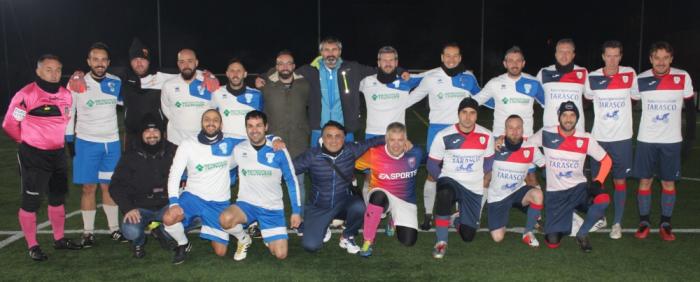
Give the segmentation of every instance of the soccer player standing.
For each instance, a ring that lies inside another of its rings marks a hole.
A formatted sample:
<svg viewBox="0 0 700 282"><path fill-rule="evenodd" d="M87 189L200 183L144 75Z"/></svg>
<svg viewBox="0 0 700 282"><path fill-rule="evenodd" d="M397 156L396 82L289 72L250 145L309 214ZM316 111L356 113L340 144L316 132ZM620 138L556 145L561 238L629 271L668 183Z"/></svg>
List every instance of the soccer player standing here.
<svg viewBox="0 0 700 282"><path fill-rule="evenodd" d="M262 111L263 105L263 98L261 92L255 89L247 87L244 80L247 76L247 72L244 66L240 60L235 58L229 61L226 72L226 76L228 79L228 83L213 93L212 102L212 107L217 108L222 115L223 121L223 132L226 137L234 138L240 142L246 139L245 123L244 118L247 113L254 110Z"/></svg>
<svg viewBox="0 0 700 282"><path fill-rule="evenodd" d="M602 46L602 56L605 66L590 73L586 85L586 90L584 97L593 101L595 117L591 134L611 157L613 162L612 175L614 186L613 202L615 207L613 225L609 236L613 239L619 239L622 235L621 222L624 210L626 195L626 179L629 175L633 164L632 140L633 132L631 97L632 90L637 88L637 81L634 69L619 65L623 52L623 45L618 41L606 41ZM600 167L599 161L591 160L591 174L596 175Z"/></svg>
<svg viewBox="0 0 700 282"><path fill-rule="evenodd" d="M633 96L642 100L642 112L636 149L634 173L639 179L638 203L640 218L640 224L635 234L636 238L643 239L648 236L650 225L651 187L654 174L660 179L662 188L661 205L661 221L659 231L662 239L668 241L675 240L675 236L672 232L671 219L676 197L675 181L680 179L682 141L681 128L681 120L682 106L686 105L686 123L693 131L687 130L688 135L694 134L695 120L695 109L692 82L689 74L685 71L671 67L674 50L668 42L657 42L652 44L649 54L652 69L639 74L637 81L639 92ZM685 136L689 139L694 139L694 136Z"/></svg>

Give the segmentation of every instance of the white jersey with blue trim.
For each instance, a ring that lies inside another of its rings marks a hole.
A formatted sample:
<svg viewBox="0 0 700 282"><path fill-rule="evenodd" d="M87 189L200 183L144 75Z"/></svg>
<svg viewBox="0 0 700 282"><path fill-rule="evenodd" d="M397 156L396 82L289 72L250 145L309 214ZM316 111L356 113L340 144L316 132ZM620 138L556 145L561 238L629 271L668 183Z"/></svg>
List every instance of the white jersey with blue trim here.
<svg viewBox="0 0 700 282"><path fill-rule="evenodd" d="M231 196L230 187L230 178L229 171L235 167L232 156L235 142L232 138L224 138L220 141L212 145L202 144L195 136L182 141L177 150L170 171L168 181L168 193L171 205L178 202L179 192L179 186L183 172L187 169L187 183L184 190L206 201L214 201L218 202L229 201Z"/></svg>
<svg viewBox="0 0 700 282"><path fill-rule="evenodd" d="M692 82L690 76L686 71L679 69L671 68L668 74L661 76L655 76L650 69L638 75L638 92L633 92L633 97L642 100L642 112L637 140L648 143L658 143L665 144L682 142L683 138L681 132L682 117L681 116L684 99L689 99L694 97Z"/></svg>
<svg viewBox="0 0 700 282"><path fill-rule="evenodd" d="M279 210L284 209L282 185L281 181L284 177L291 203L291 209L294 214L299 214L301 202L301 197L298 183L290 155L286 149L275 151L273 150L271 141L267 140L265 145L258 151L251 144L248 139L235 146L233 160L238 167L239 183L239 189L237 201L241 201L246 202L261 208L273 210Z"/></svg>
<svg viewBox="0 0 700 282"><path fill-rule="evenodd" d="M263 111L263 98L261 92L253 88L247 87L244 93L238 96L234 95L228 91L226 86L223 86L213 93L212 102L212 106L218 109L222 117L222 130L225 136L240 139L247 139L245 127L245 115L249 112L255 110Z"/></svg>
<svg viewBox="0 0 700 282"><path fill-rule="evenodd" d="M184 140L197 135L201 130L201 122L202 114L207 110L212 108L211 102L212 98L212 93L206 89L202 82L202 74L198 70L196 76L189 84L179 75L165 82L161 91L161 109L163 113L169 121L167 125L167 140L178 146Z"/></svg>
<svg viewBox="0 0 700 282"><path fill-rule="evenodd" d="M543 120L543 127L557 126L559 124L557 112L562 102L573 101L579 110L579 118L576 127L577 131L585 132L585 120L582 101L585 90L585 83L587 79L587 69L574 65L573 71L567 73L559 72L553 64L551 66L543 68L538 72L537 77L544 89L545 94Z"/></svg>
<svg viewBox="0 0 700 282"><path fill-rule="evenodd" d="M481 105L494 109L493 134L495 136L503 135L505 131L505 121L508 116L515 114L519 116L523 119L523 136L530 136L534 133L533 129L534 125L534 112L533 105L535 101L542 106L544 103L544 91L542 86L536 78L523 72L516 80L511 78L505 73L490 80L479 93L472 97Z"/></svg>
<svg viewBox="0 0 700 282"><path fill-rule="evenodd" d="M489 189L487 198L489 203L501 201L509 196L525 185L525 179L528 174L535 166L540 167L545 166L544 157L539 148L527 141L523 141L521 147L515 151L509 151L503 146L500 152L495 153L493 161L491 180L489 184Z"/></svg>
<svg viewBox="0 0 700 282"><path fill-rule="evenodd" d="M409 105L417 103L427 96L429 97L429 105L430 109L429 116L429 122L432 124L455 124L458 120L457 110L462 99L476 94L481 90L474 75L469 71L465 71L452 77L448 76L440 67L427 72L418 86L413 90L409 96Z"/></svg>
<svg viewBox="0 0 700 282"><path fill-rule="evenodd" d="M633 131L631 98L631 93L637 89L637 82L635 70L629 67L620 66L617 73L613 75L605 75L602 68L589 73L586 83L586 88L585 97L593 101L595 117L591 134L596 140L604 142L611 142L631 139L633 135Z"/></svg>
<svg viewBox="0 0 700 282"><path fill-rule="evenodd" d="M385 84L380 82L375 75L365 77L360 83L360 90L363 94L366 102L367 111L366 126L365 132L369 134L382 135L384 134L388 125L393 122L400 122L405 125L405 113L407 108L411 106L409 103L409 91L417 86L422 79L417 77L412 77L407 81L398 78L392 82Z"/></svg>
<svg viewBox="0 0 700 282"><path fill-rule="evenodd" d="M117 76L107 73L102 80L98 82L90 75L85 75L84 79L87 87L85 93L78 93L71 90L73 98L73 103L71 109L71 118L66 129L66 136L69 141L75 136L83 140L101 143L114 142L119 140L118 124L116 106L122 104L121 87L121 81Z"/></svg>

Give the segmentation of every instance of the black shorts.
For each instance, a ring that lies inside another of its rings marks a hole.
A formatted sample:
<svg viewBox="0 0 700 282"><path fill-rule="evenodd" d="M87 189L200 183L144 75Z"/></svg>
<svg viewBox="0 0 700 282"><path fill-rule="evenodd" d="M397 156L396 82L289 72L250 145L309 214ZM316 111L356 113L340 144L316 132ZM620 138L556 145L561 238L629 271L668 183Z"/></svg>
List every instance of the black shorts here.
<svg viewBox="0 0 700 282"><path fill-rule="evenodd" d="M62 196L66 194L68 190L67 177L67 169L66 154L63 148L55 150L44 150L33 147L25 143L19 144L18 158L21 180L21 191L23 196L42 196L48 193L50 197L53 196Z"/></svg>

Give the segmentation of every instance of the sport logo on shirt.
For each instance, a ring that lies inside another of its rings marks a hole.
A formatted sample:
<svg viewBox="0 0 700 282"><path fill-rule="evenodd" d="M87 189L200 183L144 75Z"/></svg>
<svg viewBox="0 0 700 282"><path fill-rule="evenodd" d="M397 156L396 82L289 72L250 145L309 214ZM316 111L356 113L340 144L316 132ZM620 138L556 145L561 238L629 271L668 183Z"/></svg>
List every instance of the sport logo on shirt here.
<svg viewBox="0 0 700 282"><path fill-rule="evenodd" d="M526 94L529 94L532 88L532 85L529 83L525 83L523 86Z"/></svg>
<svg viewBox="0 0 700 282"><path fill-rule="evenodd" d="M221 143L218 145L220 150L221 150L223 154L227 154L228 144L226 143Z"/></svg>
<svg viewBox="0 0 700 282"><path fill-rule="evenodd" d="M271 164L273 162L274 158L274 153L266 153L265 157L266 157L268 163Z"/></svg>
<svg viewBox="0 0 700 282"><path fill-rule="evenodd" d="M576 144L577 148L581 148L583 146L584 140L580 139L579 138L576 142Z"/></svg>
<svg viewBox="0 0 700 282"><path fill-rule="evenodd" d="M17 107L15 107L15 108L13 111L13 116L16 121L21 121L25 118L26 114L26 111Z"/></svg>
<svg viewBox="0 0 700 282"><path fill-rule="evenodd" d="M523 154L525 158L529 158L530 154L530 151L528 150L523 150Z"/></svg>
<svg viewBox="0 0 700 282"><path fill-rule="evenodd" d="M673 80L675 84L679 84L680 82L680 77L676 76L675 77L674 75Z"/></svg>
<svg viewBox="0 0 700 282"><path fill-rule="evenodd" d="M665 113L663 114L659 114L652 118L652 122L655 123L661 122L662 123L668 123L669 121L670 113Z"/></svg>
<svg viewBox="0 0 700 282"><path fill-rule="evenodd" d="M629 76L627 75L622 75L622 78L621 76L623 83L627 84L626 83L628 82L629 78Z"/></svg>
<svg viewBox="0 0 700 282"><path fill-rule="evenodd" d="M253 94L249 93L245 93L247 94L244 94L246 102L246 103L250 104L252 102Z"/></svg>

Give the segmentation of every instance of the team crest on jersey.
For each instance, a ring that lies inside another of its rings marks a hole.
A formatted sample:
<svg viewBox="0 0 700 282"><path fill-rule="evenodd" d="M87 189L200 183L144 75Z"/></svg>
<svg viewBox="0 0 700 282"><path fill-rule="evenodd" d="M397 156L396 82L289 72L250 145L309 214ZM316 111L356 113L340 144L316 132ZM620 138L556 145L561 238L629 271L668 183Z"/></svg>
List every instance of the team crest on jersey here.
<svg viewBox="0 0 700 282"><path fill-rule="evenodd" d="M500 86L501 90L505 90L506 89L506 85L505 84L501 84L501 88Z"/></svg>
<svg viewBox="0 0 700 282"><path fill-rule="evenodd" d="M627 83L629 80L629 76L627 75L622 75L622 79L623 83Z"/></svg>
<svg viewBox="0 0 700 282"><path fill-rule="evenodd" d="M174 89L174 92L180 92L180 88L176 86Z"/></svg>
<svg viewBox="0 0 700 282"><path fill-rule="evenodd" d="M219 148L223 154L227 154L228 146L228 144L226 143L221 143L217 146L219 146Z"/></svg>
<svg viewBox="0 0 700 282"><path fill-rule="evenodd" d="M479 139L479 141L481 144L485 144L486 140L487 139L483 136L482 135Z"/></svg>
<svg viewBox="0 0 700 282"><path fill-rule="evenodd" d="M204 86L200 84L200 85L197 86L197 91L200 96L204 95L205 91L204 93L205 89Z"/></svg>
<svg viewBox="0 0 700 282"><path fill-rule="evenodd" d="M523 84L524 89L526 94L529 94L532 88L532 85L530 83L527 83Z"/></svg>
<svg viewBox="0 0 700 282"><path fill-rule="evenodd" d="M400 86L400 82L398 79L394 81L393 84L395 88L398 88Z"/></svg>
<svg viewBox="0 0 700 282"><path fill-rule="evenodd" d="M581 79L583 75L583 73L581 72L576 72L576 75L578 79Z"/></svg>
<svg viewBox="0 0 700 282"><path fill-rule="evenodd" d="M680 82L680 77L676 76L675 77L674 75L673 80L675 84L679 84Z"/></svg>
<svg viewBox="0 0 700 282"><path fill-rule="evenodd" d="M408 164L410 167L414 167L416 165L416 161L415 157L411 157L407 159Z"/></svg>
<svg viewBox="0 0 700 282"><path fill-rule="evenodd" d="M113 81L109 81L107 84L108 87L110 92L112 93L116 92L116 86L114 82Z"/></svg>
<svg viewBox="0 0 700 282"><path fill-rule="evenodd" d="M530 154L530 151L528 150L523 150L523 154L525 158L529 158Z"/></svg>
<svg viewBox="0 0 700 282"><path fill-rule="evenodd" d="M576 142L576 144L577 148L581 148L583 145L584 141L582 139L578 139Z"/></svg>
<svg viewBox="0 0 700 282"><path fill-rule="evenodd" d="M253 98L253 94L249 93L248 93L244 94L244 95L246 102L246 103L250 104L251 103Z"/></svg>
<svg viewBox="0 0 700 282"><path fill-rule="evenodd" d="M273 161L274 159L274 153L266 153L267 154L265 156L267 161L270 165Z"/></svg>

